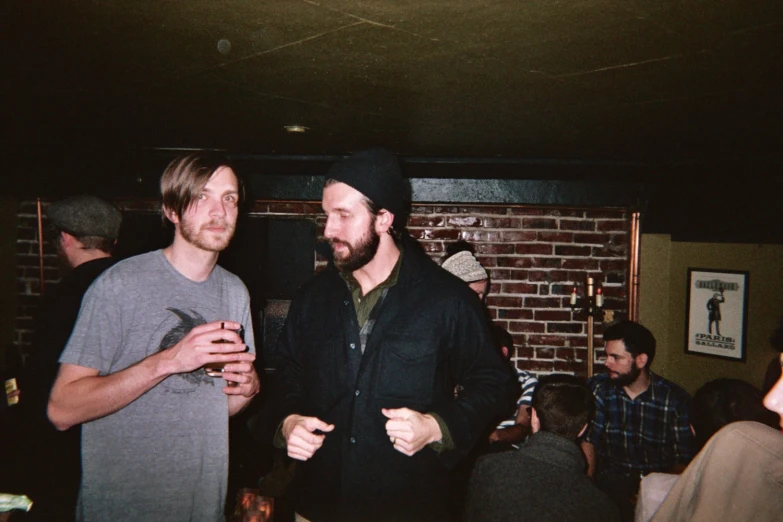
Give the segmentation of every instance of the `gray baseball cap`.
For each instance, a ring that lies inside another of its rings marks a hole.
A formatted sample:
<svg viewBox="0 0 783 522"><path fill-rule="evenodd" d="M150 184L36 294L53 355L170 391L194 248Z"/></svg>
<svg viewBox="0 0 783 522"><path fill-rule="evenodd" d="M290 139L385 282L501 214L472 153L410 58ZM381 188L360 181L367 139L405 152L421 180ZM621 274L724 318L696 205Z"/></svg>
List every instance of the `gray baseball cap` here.
<svg viewBox="0 0 783 522"><path fill-rule="evenodd" d="M117 239L122 219L122 214L115 206L100 198L88 195L81 195L72 197L49 204L46 210L46 215L53 226L76 237L99 237L111 239Z"/></svg>

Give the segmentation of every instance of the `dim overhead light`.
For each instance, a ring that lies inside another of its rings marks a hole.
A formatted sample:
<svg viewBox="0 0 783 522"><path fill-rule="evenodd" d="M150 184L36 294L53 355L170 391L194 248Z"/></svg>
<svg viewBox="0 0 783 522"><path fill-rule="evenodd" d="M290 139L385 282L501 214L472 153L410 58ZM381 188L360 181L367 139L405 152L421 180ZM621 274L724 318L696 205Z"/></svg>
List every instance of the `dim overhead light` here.
<svg viewBox="0 0 783 522"><path fill-rule="evenodd" d="M285 131L289 133L305 133L309 131L309 127L298 125L286 125L288 126L284 126Z"/></svg>

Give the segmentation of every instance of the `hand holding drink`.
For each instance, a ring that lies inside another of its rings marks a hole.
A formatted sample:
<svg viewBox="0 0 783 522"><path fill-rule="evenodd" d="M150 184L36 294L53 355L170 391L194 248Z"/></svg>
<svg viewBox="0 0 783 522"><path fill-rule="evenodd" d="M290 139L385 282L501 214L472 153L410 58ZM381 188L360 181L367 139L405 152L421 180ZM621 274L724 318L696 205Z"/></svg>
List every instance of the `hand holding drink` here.
<svg viewBox="0 0 783 522"><path fill-rule="evenodd" d="M227 362L211 362L204 365L204 369L207 375L211 377L218 378L222 377ZM213 344L235 344L235 342L229 339L220 338L212 341ZM239 330L235 332L243 343L244 341L244 328L240 325ZM224 329L228 331L235 331L225 329L225 322L221 322L221 329ZM244 345L241 351L245 352L246 348ZM233 385L230 382L229 385Z"/></svg>

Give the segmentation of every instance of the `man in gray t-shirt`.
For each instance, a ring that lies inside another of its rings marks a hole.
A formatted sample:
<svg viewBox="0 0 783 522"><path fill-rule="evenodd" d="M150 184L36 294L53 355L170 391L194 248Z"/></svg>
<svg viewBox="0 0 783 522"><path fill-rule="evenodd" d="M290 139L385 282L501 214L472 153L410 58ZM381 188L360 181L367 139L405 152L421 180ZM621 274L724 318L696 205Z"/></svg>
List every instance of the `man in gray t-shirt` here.
<svg viewBox="0 0 783 522"><path fill-rule="evenodd" d="M49 401L49 418L59 430L83 423L82 448L83 479L76 520L91 521L220 521L225 503L228 461L228 417L242 410L259 390L259 380L251 362L255 359L248 292L238 278L216 265L218 253L228 245L235 228L241 189L234 171L222 159L196 154L173 160L162 176L163 214L175 225L174 241L169 247L122 261L103 274L86 293L74 331L60 360L61 367ZM208 376L203 368L226 363L218 378Z"/></svg>

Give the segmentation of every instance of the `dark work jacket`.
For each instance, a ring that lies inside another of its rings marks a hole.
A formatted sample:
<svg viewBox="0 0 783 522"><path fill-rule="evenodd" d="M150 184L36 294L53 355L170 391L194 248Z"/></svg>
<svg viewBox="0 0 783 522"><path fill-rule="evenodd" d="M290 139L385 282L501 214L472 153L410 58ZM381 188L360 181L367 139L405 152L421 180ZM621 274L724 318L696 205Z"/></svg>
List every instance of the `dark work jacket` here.
<svg viewBox="0 0 783 522"><path fill-rule="evenodd" d="M406 244L397 284L389 289L363 356L360 349L359 328L349 288L332 266L301 287L292 303L280 340L278 367L280 383L280 420L294 413L318 418L335 426L311 460L298 464L294 483L296 511L309 520L448 520L447 472L475 443L491 419L503 414L520 393L499 355L494 350L481 302L464 283L435 264L416 244ZM394 449L385 430L386 419L380 409L404 407L440 416L447 426L456 448L440 453L427 446L410 458ZM457 384L462 386L458 399L453 396Z"/></svg>

